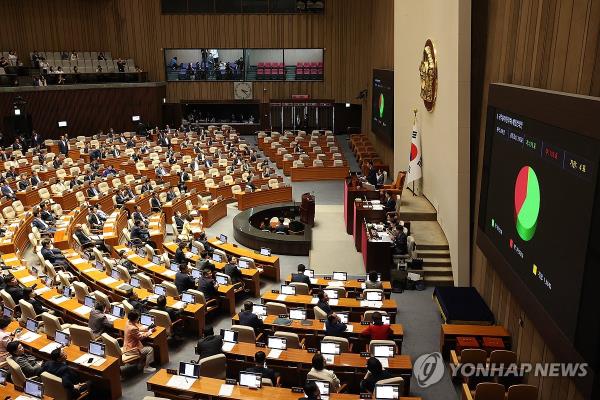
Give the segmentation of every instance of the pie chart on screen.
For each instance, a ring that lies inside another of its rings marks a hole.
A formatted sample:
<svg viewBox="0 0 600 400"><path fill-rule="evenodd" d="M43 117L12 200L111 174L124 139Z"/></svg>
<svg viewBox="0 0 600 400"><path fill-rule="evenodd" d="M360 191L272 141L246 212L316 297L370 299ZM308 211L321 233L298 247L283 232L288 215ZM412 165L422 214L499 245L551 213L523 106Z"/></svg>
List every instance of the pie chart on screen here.
<svg viewBox="0 0 600 400"><path fill-rule="evenodd" d="M383 118L383 116L385 108L385 102L384 95L382 94L380 94L379 101L379 110L380 118Z"/></svg>
<svg viewBox="0 0 600 400"><path fill-rule="evenodd" d="M522 240L529 241L533 238L536 232L540 208L540 188L537 176L533 168L529 166L523 166L518 174L515 185L514 203L515 209L515 223L518 234Z"/></svg>

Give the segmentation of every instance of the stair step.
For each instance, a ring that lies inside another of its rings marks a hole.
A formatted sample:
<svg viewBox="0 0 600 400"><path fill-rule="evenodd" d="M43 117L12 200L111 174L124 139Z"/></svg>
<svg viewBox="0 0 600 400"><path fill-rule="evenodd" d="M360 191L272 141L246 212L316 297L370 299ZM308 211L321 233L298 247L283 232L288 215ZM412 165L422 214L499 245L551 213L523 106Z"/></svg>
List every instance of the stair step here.
<svg viewBox="0 0 600 400"><path fill-rule="evenodd" d="M429 250L449 250L449 246L448 244L440 243L426 243L418 242L417 240L417 246L418 250L416 251Z"/></svg>
<svg viewBox="0 0 600 400"><path fill-rule="evenodd" d="M437 258L449 258L449 250L426 250L418 248L417 253L419 258L426 258L430 259Z"/></svg>
<svg viewBox="0 0 600 400"><path fill-rule="evenodd" d="M433 267L442 267L451 266L451 262L450 258L423 258L423 264L424 266Z"/></svg>
<svg viewBox="0 0 600 400"><path fill-rule="evenodd" d="M453 286L454 284L452 277L453 276L429 276L424 278L425 283L430 286Z"/></svg>

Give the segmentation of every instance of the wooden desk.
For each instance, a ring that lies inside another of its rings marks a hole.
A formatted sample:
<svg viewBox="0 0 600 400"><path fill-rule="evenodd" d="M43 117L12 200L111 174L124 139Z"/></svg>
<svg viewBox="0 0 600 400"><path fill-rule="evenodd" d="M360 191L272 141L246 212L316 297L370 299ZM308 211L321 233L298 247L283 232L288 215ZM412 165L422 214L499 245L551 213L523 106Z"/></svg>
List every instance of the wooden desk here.
<svg viewBox="0 0 600 400"><path fill-rule="evenodd" d="M164 213L166 221L171 222L171 218L174 216L176 211L181 211L184 215L187 211L186 206L186 200L192 200L192 196L188 191L188 193L162 205L162 212Z"/></svg>
<svg viewBox="0 0 600 400"><path fill-rule="evenodd" d="M215 204L211 204L209 207L201 206L197 209L202 217L202 222L204 227L209 227L222 218L227 217L227 207L228 201L224 200L220 200Z"/></svg>
<svg viewBox="0 0 600 400"><path fill-rule="evenodd" d="M30 246L28 235L31 231L31 223L33 219L33 216L31 212L25 212L25 214L13 222L3 225L6 229L4 236L0 238L0 252L5 253L3 254L16 253L23 254L26 248Z"/></svg>
<svg viewBox="0 0 600 400"><path fill-rule="evenodd" d="M105 356L106 360L101 366L87 366L75 363L77 359L87 353L76 346L70 345L66 347L67 364L86 378L98 381L109 389L112 400L120 398L122 394L120 375L120 361L115 358L110 356ZM50 355L41 351L42 348L53 341L46 336L41 334L39 338L31 342L19 341L23 346L31 351L37 357L43 359L48 360ZM18 321L13 321L7 328L7 332L12 332L19 327Z"/></svg>
<svg viewBox="0 0 600 400"><path fill-rule="evenodd" d="M461 336L471 336L477 338L480 342L483 337L501 338L504 341L506 350L511 348L511 335L505 327L500 325L475 325L441 324L440 345L440 351L444 357L448 357L450 350L455 349L456 345L456 337Z"/></svg>
<svg viewBox="0 0 600 400"><path fill-rule="evenodd" d="M19 397L20 396L25 396L24 392L17 390L12 383L7 382L3 385L0 385L0 397L3 399L9 398L10 399L15 399ZM42 399L43 400L53 400L53 398L48 396L44 395Z"/></svg>
<svg viewBox="0 0 600 400"><path fill-rule="evenodd" d="M56 224L56 231L54 235L54 244L57 249L65 250L72 247L71 242L73 239L73 233L77 224L86 224L86 218L88 214L88 210L86 206L81 207L83 208L75 208L67 214L63 214Z"/></svg>
<svg viewBox="0 0 600 400"><path fill-rule="evenodd" d="M351 279L343 282L343 286L347 292L353 292L357 294L362 293L365 283L359 281L355 279ZM327 287L332 283L332 279L327 279L324 277L318 277L310 280L312 287L323 288ZM388 299L392 290L390 281L382 281L383 289L384 293ZM288 284L291 282L291 275L288 275L285 280L285 283Z"/></svg>
<svg viewBox="0 0 600 400"><path fill-rule="evenodd" d="M259 253L257 253L253 250L239 247L231 243L222 243L216 238L211 238L207 241L214 247L223 251L229 255L233 255L237 257L245 257L253 259L263 270L262 274L267 277L274 280L276 282L280 282L280 264L279 257L274 255L268 256L264 256Z"/></svg>
<svg viewBox="0 0 600 400"><path fill-rule="evenodd" d="M244 269L240 268L244 282L246 286L251 292L254 297L260 297L260 271L257 269ZM178 244L174 242L167 242L163 244L166 251L170 254L174 255L177 249ZM186 258L190 261L195 264L201 257L190 252L186 253ZM211 261L215 266L219 270L223 270L226 264L213 261Z"/></svg>
<svg viewBox="0 0 600 400"><path fill-rule="evenodd" d="M49 185L45 185L36 188L28 187L26 191L15 191L15 194L18 200L20 200L26 208L29 208L37 205L42 201L39 195L39 191L43 186L49 190Z"/></svg>
<svg viewBox="0 0 600 400"><path fill-rule="evenodd" d="M354 213L353 234L356 250L360 252L362 251L362 231L365 219L368 222L381 222L386 220L386 212L382 205L380 204L365 205L363 201L355 201L354 204Z"/></svg>
<svg viewBox="0 0 600 400"><path fill-rule="evenodd" d="M79 204L79 202L76 197L76 193L81 190L74 190L69 189L63 192L59 195L52 194L52 198L56 203L60 204L62 209L66 211L72 210L76 208Z"/></svg>
<svg viewBox="0 0 600 400"><path fill-rule="evenodd" d="M103 226L103 239L105 244L111 248L113 248L120 243L121 230L127 226L127 213L123 210L117 210L112 212L108 218L105 222ZM113 254L114 257L117 254Z"/></svg>
<svg viewBox="0 0 600 400"><path fill-rule="evenodd" d="M286 186L284 187L280 187L276 189L260 190L249 193L244 192L234 195L238 203L238 209L241 211L260 205L291 202L293 198L291 186Z"/></svg>
<svg viewBox="0 0 600 400"><path fill-rule="evenodd" d="M306 339L306 347L309 348L311 347L318 348L320 341L325 337L325 325L323 321L314 319L308 319L311 325L303 325L299 320L292 320L292 325L278 325L273 322L279 317L275 315L269 315L262 321L266 328L273 332L280 331L294 332ZM347 326L352 326L352 331L346 331L343 336L347 338L354 344L353 348L353 352L365 351L367 345L370 339L362 338L360 334L366 327L359 322L348 322ZM394 336L390 339L395 341L401 354L403 338L403 326L400 324L390 324ZM238 314L232 318L232 324L239 324L239 319Z"/></svg>
<svg viewBox="0 0 600 400"><path fill-rule="evenodd" d="M180 400L187 400L191 398L206 398L212 400L216 399L245 400L263 400L267 399L288 400L296 400L304 395L300 393L293 393L289 388L273 387L269 387L265 386L258 390L252 389L238 385L234 386L232 394L227 397L223 397L219 396L220 387L226 382L223 380L203 377L194 381L190 389L185 390L167 385L168 381L172 376L165 369L160 370L147 381L147 388L157 396ZM329 400L358 400L359 396L355 394L343 394L335 393L330 395ZM415 397L402 397L398 400L421 400L421 398ZM239 375L234 378L239 380Z"/></svg>
<svg viewBox="0 0 600 400"><path fill-rule="evenodd" d="M358 186L359 182L354 176L345 180L344 191L344 215L347 233L348 234L352 235L354 231L354 205L355 199L360 198L375 199L379 199L380 195L379 191L376 190L364 189Z"/></svg>
<svg viewBox="0 0 600 400"><path fill-rule="evenodd" d="M268 359L267 364L280 373L283 386L301 386L304 382L306 374L312 367L313 354L304 349L288 349L283 351L277 359ZM359 393L358 384L366 372L366 358L356 353L344 353L335 356L333 364L328 364L327 368L335 371L341 381L348 384L349 391ZM231 351L224 352L228 359L227 372L233 376L237 376L240 371L254 364L254 356L257 351L262 350L268 355L270 349L259 347L252 343L244 343L238 342ZM412 374L412 362L409 355L398 355L388 359L388 365L387 369L395 375L402 376L405 380L404 394L410 393L410 381Z"/></svg>
<svg viewBox="0 0 600 400"><path fill-rule="evenodd" d="M386 280L390 279L391 274L390 274L392 263L392 242L384 239L375 239L368 233L365 223L362 224L361 247L365 271L375 271L381 274L382 279Z"/></svg>
<svg viewBox="0 0 600 400"><path fill-rule="evenodd" d="M155 283L159 283L165 280L170 282L174 282L176 273L168 269L163 265L158 265L151 262L146 259L139 256L130 249L124 246L116 246L115 251L119 252L124 249L127 259L139 269L153 277ZM218 290L219 294L224 300L226 306L231 315L235 315L235 294L233 285L219 285Z"/></svg>
<svg viewBox="0 0 600 400"><path fill-rule="evenodd" d="M350 170L348 166L333 166L333 161L324 161L324 163L331 164L323 167L291 167L291 178L292 182L324 180L341 180L346 178L349 174Z"/></svg>
<svg viewBox="0 0 600 400"><path fill-rule="evenodd" d="M386 311L390 317L391 322L394 323L397 310L397 306L395 300L388 299L384 299L380 308L370 307L361 300L350 298L340 298L337 305L331 304L333 300L330 300L330 305L333 310L348 311L350 314L350 321L360 321L365 310L377 310ZM312 311L318 300L309 295L290 295L286 296L285 300L277 300L279 294L269 292L262 295L261 299L263 303L271 301L283 303L289 306L307 308L305 309ZM314 318L314 314L310 317Z"/></svg>

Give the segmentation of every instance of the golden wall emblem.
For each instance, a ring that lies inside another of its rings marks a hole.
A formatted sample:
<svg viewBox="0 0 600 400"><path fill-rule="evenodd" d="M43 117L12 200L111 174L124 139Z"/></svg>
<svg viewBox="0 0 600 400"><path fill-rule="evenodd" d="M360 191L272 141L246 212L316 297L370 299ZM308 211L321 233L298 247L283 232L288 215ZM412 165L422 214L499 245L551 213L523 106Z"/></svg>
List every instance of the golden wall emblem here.
<svg viewBox="0 0 600 400"><path fill-rule="evenodd" d="M436 61L434 45L430 39L428 39L423 50L422 60L419 67L421 83L421 90L420 95L423 100L425 106L428 111L432 111L435 104L437 94L438 76L437 61Z"/></svg>

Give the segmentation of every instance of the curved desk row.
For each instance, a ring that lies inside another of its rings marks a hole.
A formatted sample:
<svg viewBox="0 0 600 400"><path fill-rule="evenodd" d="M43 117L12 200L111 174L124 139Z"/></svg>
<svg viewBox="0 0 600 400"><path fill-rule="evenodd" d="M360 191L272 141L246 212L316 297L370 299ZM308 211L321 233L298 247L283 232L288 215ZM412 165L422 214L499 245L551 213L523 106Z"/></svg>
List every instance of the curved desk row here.
<svg viewBox="0 0 600 400"><path fill-rule="evenodd" d="M269 256L265 256L250 249L243 248L231 243L222 243L216 238L211 238L209 241L210 245L217 249L219 249L231 256L232 255L236 257L245 257L253 259L258 266L263 268L262 274L267 277L274 280L276 282L280 282L280 264L279 257L274 255Z"/></svg>

